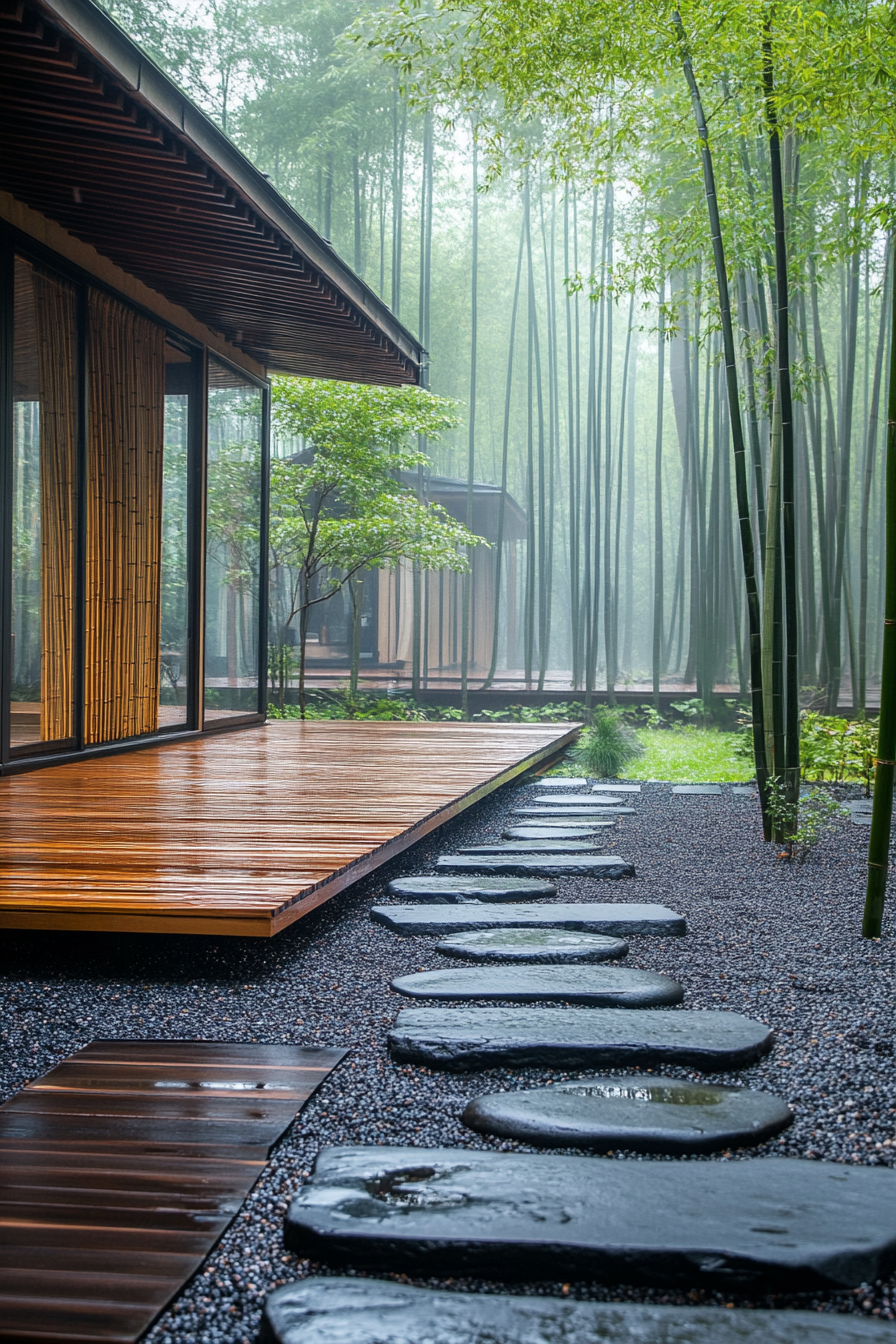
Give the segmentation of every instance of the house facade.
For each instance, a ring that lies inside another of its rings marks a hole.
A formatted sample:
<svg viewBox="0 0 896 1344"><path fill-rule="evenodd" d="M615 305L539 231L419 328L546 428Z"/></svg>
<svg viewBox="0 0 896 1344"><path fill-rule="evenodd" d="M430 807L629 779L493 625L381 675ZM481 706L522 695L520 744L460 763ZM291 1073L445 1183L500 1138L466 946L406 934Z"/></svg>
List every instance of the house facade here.
<svg viewBox="0 0 896 1344"><path fill-rule="evenodd" d="M0 8L0 617L0 772L9 773L86 755L258 723L265 714L267 656L267 493L270 371L391 384L418 382L423 353L413 337L220 132L90 0L24 0Z"/></svg>

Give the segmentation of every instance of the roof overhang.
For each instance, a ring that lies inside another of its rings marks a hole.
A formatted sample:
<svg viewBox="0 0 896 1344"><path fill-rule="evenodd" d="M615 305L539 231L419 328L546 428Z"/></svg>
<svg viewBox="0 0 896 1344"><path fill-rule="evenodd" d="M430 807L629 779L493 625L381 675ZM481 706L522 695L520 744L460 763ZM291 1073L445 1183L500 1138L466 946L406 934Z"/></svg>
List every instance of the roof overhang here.
<svg viewBox="0 0 896 1344"><path fill-rule="evenodd" d="M91 0L0 0L0 187L87 244L271 371L388 384L418 382L423 349L387 308L219 130Z"/></svg>

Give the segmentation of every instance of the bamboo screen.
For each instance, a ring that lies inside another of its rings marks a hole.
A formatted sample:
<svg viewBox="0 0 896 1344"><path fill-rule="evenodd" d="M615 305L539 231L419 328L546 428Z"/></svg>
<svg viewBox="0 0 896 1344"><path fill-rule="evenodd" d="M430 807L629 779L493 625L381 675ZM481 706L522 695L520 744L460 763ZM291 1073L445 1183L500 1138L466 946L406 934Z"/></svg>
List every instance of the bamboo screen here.
<svg viewBox="0 0 896 1344"><path fill-rule="evenodd" d="M65 739L73 736L73 661L75 614L76 441L77 411L75 371L76 293L73 286L35 266L33 272L40 396L41 600L41 740Z"/></svg>
<svg viewBox="0 0 896 1344"><path fill-rule="evenodd" d="M164 408L164 329L103 293L90 291L90 410L89 421L86 578L85 742L106 742L154 731L158 724L160 620L161 530Z"/></svg>

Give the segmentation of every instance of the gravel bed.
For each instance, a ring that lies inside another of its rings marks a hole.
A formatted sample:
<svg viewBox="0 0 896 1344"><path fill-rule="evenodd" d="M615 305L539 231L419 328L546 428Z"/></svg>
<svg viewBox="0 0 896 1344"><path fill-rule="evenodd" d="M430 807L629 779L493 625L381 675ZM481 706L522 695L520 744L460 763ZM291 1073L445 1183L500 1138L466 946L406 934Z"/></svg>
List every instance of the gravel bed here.
<svg viewBox="0 0 896 1344"><path fill-rule="evenodd" d="M147 1338L154 1344L244 1344L254 1339L266 1291L310 1271L308 1264L283 1251L280 1228L287 1203L323 1144L402 1144L526 1151L525 1145L480 1136L462 1127L458 1117L471 1096L507 1088L522 1088L575 1075L523 1068L454 1075L390 1063L385 1034L406 1000L389 989L392 976L451 964L433 953L436 937L402 939L368 920L369 907L387 901L386 882L396 875L433 872L437 854L498 837L511 808L540 790L539 784L505 787L273 941L160 936L6 933L0 954L4 998L0 1085L4 1099L96 1036L274 1042L349 1047L350 1054L305 1108L216 1252ZM843 817L803 866L790 866L762 839L756 802L723 788L722 797L673 797L667 784L646 784L630 815L607 834L607 851L634 861L638 877L624 881L560 878L559 900L654 900L687 915L691 932L684 938L632 938L626 965L668 973L685 985L685 1007L726 1008L758 1018L774 1027L779 1043L768 1058L742 1071L705 1076L784 1095L796 1113L791 1129L759 1148L685 1160L725 1161L765 1153L870 1165L896 1166L896 944L892 892L883 941L866 942L860 935L868 832ZM896 1320L896 1279L848 1292L778 1295L756 1301L730 1295L727 1304L864 1312ZM546 1282L526 1285L452 1280L453 1287L614 1300L727 1303L719 1294ZM617 1153L619 1160L684 1160ZM694 1070L668 1069L675 1076L699 1079Z"/></svg>

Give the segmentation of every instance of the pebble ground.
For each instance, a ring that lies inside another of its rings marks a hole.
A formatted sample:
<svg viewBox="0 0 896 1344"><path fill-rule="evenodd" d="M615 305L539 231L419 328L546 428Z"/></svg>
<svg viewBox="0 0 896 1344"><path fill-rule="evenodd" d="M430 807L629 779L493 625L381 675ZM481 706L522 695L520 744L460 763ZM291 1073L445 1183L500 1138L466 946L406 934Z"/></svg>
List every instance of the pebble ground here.
<svg viewBox="0 0 896 1344"><path fill-rule="evenodd" d="M393 976L446 964L433 950L437 938L400 938L368 920L369 908L384 901L389 877L434 871L434 859L460 845L498 838L511 808L540 791L537 783L507 786L274 940L7 933L0 954L5 1009L2 1027L2 1097L7 1097L95 1037L277 1042L341 1046L349 1051L278 1146L271 1163L218 1248L147 1338L154 1344L249 1344L255 1337L266 1292L309 1272L329 1272L283 1251L282 1220L289 1198L307 1176L319 1147L339 1143L401 1144L526 1151L526 1146L475 1135L458 1118L472 1095L580 1075L525 1069L455 1075L390 1063L385 1034L405 1001L388 988ZM764 1153L875 1166L896 1166L896 888L892 893L882 941L868 942L860 935L868 830L839 820L803 866L791 866L762 840L756 800L736 797L726 785L721 797L675 797L667 784L647 784L632 815L607 834L607 849L635 862L637 878L613 882L568 878L558 884L563 901L632 900L665 903L688 917L687 938L632 938L627 965L670 973L684 984L686 1008L730 1008L772 1025L778 1041L770 1056L747 1070L707 1077L780 1093L796 1112L792 1128L760 1148L686 1160L727 1161ZM896 1319L896 1278L849 1292L782 1295L755 1300L705 1293L552 1282L513 1285L454 1280L453 1287L586 1298L851 1311ZM667 1073L697 1079L695 1071L668 1068ZM619 1153L618 1160L669 1160Z"/></svg>

